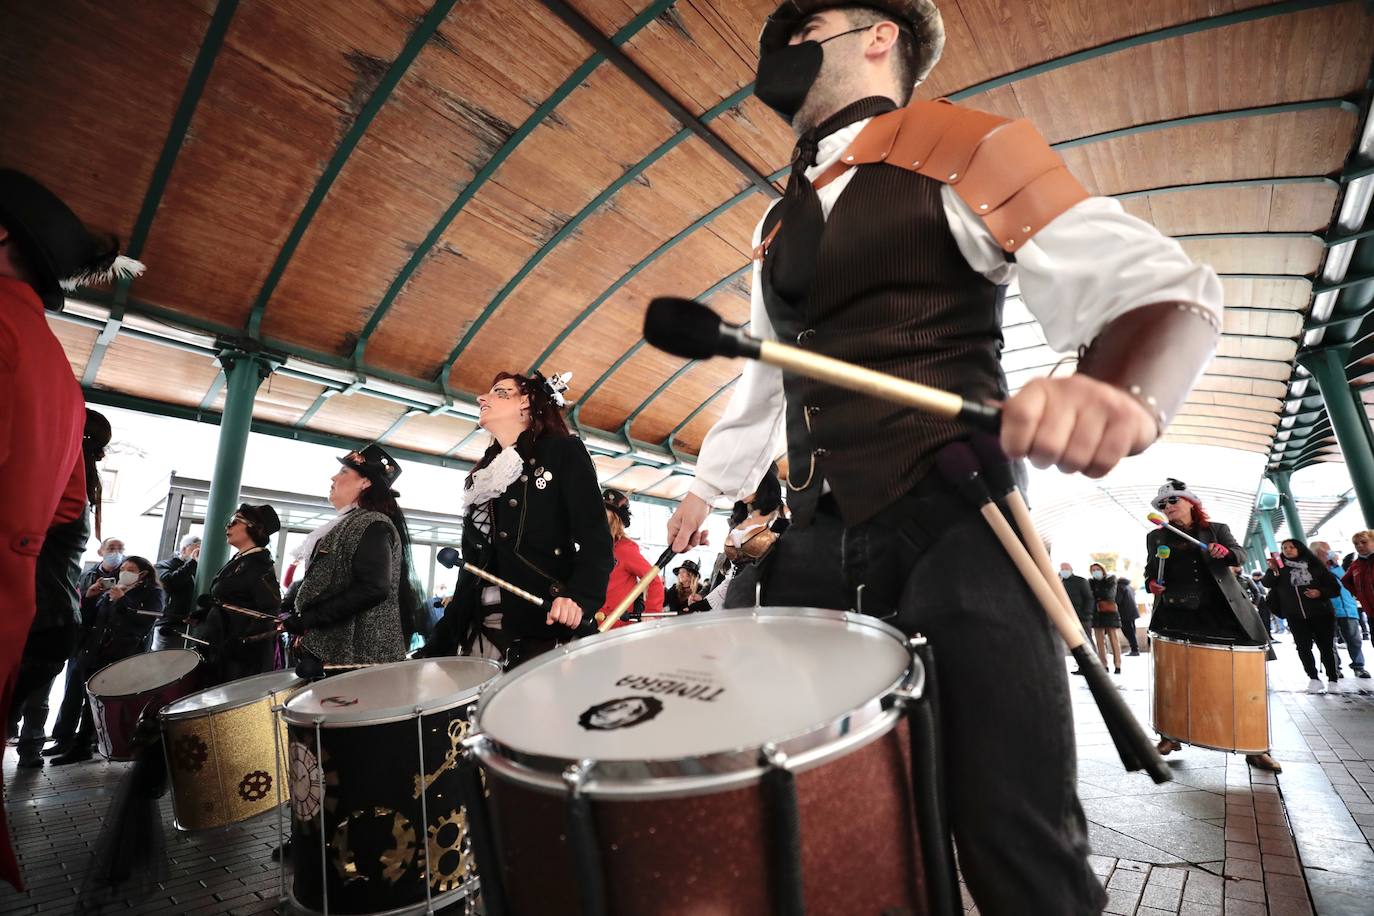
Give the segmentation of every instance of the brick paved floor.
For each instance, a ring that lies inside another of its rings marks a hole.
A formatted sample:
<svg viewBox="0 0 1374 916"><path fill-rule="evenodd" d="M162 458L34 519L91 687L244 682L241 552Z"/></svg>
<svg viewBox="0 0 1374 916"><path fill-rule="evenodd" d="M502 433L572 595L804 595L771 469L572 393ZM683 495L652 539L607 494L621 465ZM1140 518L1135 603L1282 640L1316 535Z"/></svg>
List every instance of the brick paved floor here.
<svg viewBox="0 0 1374 916"><path fill-rule="evenodd" d="M1284 641L1270 670L1274 754L1285 766L1280 777L1249 770L1240 756L1190 748L1168 758L1175 780L1158 787L1145 775L1124 773L1082 679L1071 678L1079 749L1079 789L1090 824L1094 868L1108 888L1112 916L1248 916L1259 915L1370 916L1374 909L1374 695L1309 696L1291 642ZM0 885L0 915L73 913L84 868L114 788L126 765L98 762L17 772L13 749L6 749L4 764L8 813L30 889L24 895ZM277 838L274 818L191 837L167 828L172 875L149 899L118 912L232 914L285 913L278 901L277 871L269 853ZM1142 722L1148 722L1148 657L1126 658L1120 682L1125 698ZM169 801L163 800L164 816L170 826Z"/></svg>

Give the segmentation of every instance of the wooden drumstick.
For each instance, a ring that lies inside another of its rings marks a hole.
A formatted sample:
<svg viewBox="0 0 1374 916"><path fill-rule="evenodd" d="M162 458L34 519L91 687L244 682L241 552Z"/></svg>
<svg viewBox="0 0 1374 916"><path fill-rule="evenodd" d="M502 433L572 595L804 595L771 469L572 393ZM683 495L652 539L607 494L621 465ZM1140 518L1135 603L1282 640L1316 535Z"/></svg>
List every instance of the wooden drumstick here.
<svg viewBox="0 0 1374 916"><path fill-rule="evenodd" d="M1157 513L1150 513L1147 517L1150 522L1159 527L1170 531L1203 550L1207 550L1208 546L1175 526L1167 522L1164 516Z"/></svg>
<svg viewBox="0 0 1374 916"><path fill-rule="evenodd" d="M655 578L659 577L664 569L671 562L675 553L670 546L657 560L647 573L639 581L633 590L608 614L603 617L600 613L597 614L599 632L605 632L614 626L634 603L648 588Z"/></svg>
<svg viewBox="0 0 1374 916"><path fill-rule="evenodd" d="M479 578L484 580L541 608L545 607L545 600L499 577L463 560L458 550L452 547L444 547L438 553L435 558L441 565L451 569L457 568L468 572Z"/></svg>
<svg viewBox="0 0 1374 916"><path fill-rule="evenodd" d="M1128 771L1144 769L1157 784L1172 780L1170 771L1118 692L1097 657L1090 650L1076 616L1063 605L993 500L981 476L976 455L968 442L958 441L944 447L935 456L936 469L946 481L955 486L964 498L976 506L1069 649L1084 675L1123 764Z"/></svg>
<svg viewBox="0 0 1374 916"><path fill-rule="evenodd" d="M183 639L203 645L210 646L211 642L192 636L187 633L173 631L170 635L174 637Z"/></svg>

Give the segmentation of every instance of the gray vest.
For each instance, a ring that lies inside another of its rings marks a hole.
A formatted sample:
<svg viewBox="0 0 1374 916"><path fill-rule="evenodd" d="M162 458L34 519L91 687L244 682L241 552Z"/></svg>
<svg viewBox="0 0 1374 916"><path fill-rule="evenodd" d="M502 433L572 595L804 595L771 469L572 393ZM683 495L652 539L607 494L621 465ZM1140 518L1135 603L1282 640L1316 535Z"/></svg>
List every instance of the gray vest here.
<svg viewBox="0 0 1374 916"><path fill-rule="evenodd" d="M399 604L400 575L404 575L400 540L390 519L378 512L354 509L317 544L304 580L296 596L296 607L307 608L313 603L350 587L353 580L353 559L365 531L372 523L383 522L391 532L392 575L386 598L376 605L332 626L310 630L302 639L302 645L326 664L370 664L400 661L406 656Z"/></svg>

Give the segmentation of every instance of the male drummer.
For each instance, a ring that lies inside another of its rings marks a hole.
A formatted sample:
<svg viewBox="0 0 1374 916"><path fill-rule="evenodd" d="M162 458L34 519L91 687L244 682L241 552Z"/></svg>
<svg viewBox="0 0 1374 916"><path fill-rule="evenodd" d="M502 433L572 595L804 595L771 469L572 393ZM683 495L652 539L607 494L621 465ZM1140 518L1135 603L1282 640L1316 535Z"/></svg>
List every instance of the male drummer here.
<svg viewBox="0 0 1374 916"><path fill-rule="evenodd" d="M1003 407L1002 444L1011 457L1098 477L1154 441L1216 347L1221 289L1213 272L1192 263L1177 244L1107 199L1087 196L1033 131L955 106L920 103L896 113L940 57L944 41L942 19L932 0L870 0L861 7L817 0L787 0L764 25L755 93L791 123L798 140L787 191L756 230L750 332L986 401L1003 400L1007 386L999 364L1001 300L1005 285L1015 279L1052 348L1063 353L1085 347L1076 375L1032 381ZM1019 575L976 513L927 474L936 450L969 432L962 426L747 362L728 409L702 445L696 481L668 524L677 551L698 545L712 499L744 493L777 453L785 423L794 525L780 542L762 597L765 604L854 608L860 586L864 613L895 616L904 630L929 636L937 662L950 819L964 877L982 913L1098 913L1107 898L1089 866L1084 815L1076 795L1074 737L1061 646ZM923 150L903 161L881 160L895 129L894 150Z"/></svg>

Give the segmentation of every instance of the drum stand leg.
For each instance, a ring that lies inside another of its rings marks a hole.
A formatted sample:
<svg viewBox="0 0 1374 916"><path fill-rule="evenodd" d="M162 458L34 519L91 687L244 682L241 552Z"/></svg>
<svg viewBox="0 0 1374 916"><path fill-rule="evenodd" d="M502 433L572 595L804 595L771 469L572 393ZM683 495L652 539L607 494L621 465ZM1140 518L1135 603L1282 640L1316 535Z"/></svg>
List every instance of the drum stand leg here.
<svg viewBox="0 0 1374 916"><path fill-rule="evenodd" d="M761 786L768 827L769 858L775 911L780 916L802 916L805 912L798 810L794 776L787 767L787 756L770 743L762 749L764 771Z"/></svg>
<svg viewBox="0 0 1374 916"><path fill-rule="evenodd" d="M912 790L918 831L916 835L923 867L930 913L936 916L961 913L962 899L958 891L953 852L944 803L944 782L938 747L938 697L935 684L935 662L927 641L918 637L911 640L913 652L926 668L923 697L907 699L905 708L910 753Z"/></svg>
<svg viewBox="0 0 1374 916"><path fill-rule="evenodd" d="M277 825L278 835L279 901L283 902L287 901L286 880L286 856L283 810L284 802L282 782L289 777L289 773L282 768L283 757L281 743L281 714L284 707L276 704L271 710L276 763Z"/></svg>
<svg viewBox="0 0 1374 916"><path fill-rule="evenodd" d="M327 842L325 832L325 783L322 763L318 769L318 789L320 800L318 813L319 817L321 880L321 885L324 916L329 916L328 872L327 859ZM315 723L316 753L316 762L322 761L321 720L317 719Z"/></svg>
<svg viewBox="0 0 1374 916"><path fill-rule="evenodd" d="M468 753L457 766L459 795L466 812L473 853L478 873L486 916L508 916L501 871L479 769L475 759Z"/></svg>
<svg viewBox="0 0 1374 916"><path fill-rule="evenodd" d="M605 916L608 912L606 901L605 879L603 871L592 803L582 790L591 766L590 760L568 768L563 777L570 790L567 805L567 831L575 872L579 876L578 895L581 916Z"/></svg>

